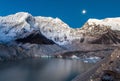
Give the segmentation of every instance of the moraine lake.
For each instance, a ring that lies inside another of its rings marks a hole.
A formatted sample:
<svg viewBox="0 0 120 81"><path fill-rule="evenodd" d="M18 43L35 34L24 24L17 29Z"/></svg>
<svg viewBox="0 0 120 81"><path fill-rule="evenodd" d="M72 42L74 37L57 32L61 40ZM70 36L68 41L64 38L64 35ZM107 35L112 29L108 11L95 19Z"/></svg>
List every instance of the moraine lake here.
<svg viewBox="0 0 120 81"><path fill-rule="evenodd" d="M81 74L91 68L94 64L92 63L84 63L83 61L74 59L49 59L45 58L43 59L37 58L33 58L35 59L26 59L15 61L4 62L0 62L0 81L70 81L74 78L79 74Z"/></svg>

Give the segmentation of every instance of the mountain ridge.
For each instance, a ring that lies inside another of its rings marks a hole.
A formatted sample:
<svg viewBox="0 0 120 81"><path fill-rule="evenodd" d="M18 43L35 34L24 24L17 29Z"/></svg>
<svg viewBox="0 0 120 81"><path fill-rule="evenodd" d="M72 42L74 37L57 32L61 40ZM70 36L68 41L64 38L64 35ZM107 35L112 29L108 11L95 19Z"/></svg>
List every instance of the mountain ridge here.
<svg viewBox="0 0 120 81"><path fill-rule="evenodd" d="M108 30L111 30L112 32L117 31L119 32L120 30L120 26L119 21L120 23L120 17L114 18L108 18L100 20L94 19L90 19L84 24L82 28L78 28L72 29L74 28L69 27L69 25L68 25L58 18L46 17L36 16L34 17L30 14L26 12L21 12L14 14L3 17L0 17L0 43L9 43L16 40L21 38L25 38L32 34L32 33L36 31L36 32L40 31L39 32L48 39L53 41L54 42L59 45L63 45L71 43L75 40L76 40L80 43L90 43L97 38L97 40L104 34L108 32ZM118 36L117 38L118 40L120 36ZM110 40L111 42L111 39Z"/></svg>

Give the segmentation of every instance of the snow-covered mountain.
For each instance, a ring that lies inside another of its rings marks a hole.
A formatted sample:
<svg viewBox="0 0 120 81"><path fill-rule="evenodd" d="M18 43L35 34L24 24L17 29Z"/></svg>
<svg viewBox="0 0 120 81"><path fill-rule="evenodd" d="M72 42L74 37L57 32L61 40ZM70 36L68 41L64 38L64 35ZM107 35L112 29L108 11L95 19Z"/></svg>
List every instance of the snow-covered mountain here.
<svg viewBox="0 0 120 81"><path fill-rule="evenodd" d="M120 26L120 18L109 18L101 20L93 19L89 19L82 28L73 29L70 27L65 23L61 20L59 18L45 17L38 16L34 17L30 14L25 12L21 12L11 15L9 15L4 17L0 17L0 43L8 43L14 41L18 39L22 39L27 37L31 35L32 34L36 34L37 31L37 34L41 34L48 39L51 40L57 44L62 45L70 43L74 41L76 41L79 43L91 43L92 40L92 43L97 41L101 43L108 40L105 39L103 39L108 37L109 42L106 43L108 43L119 42L120 34L119 36ZM101 40L103 41L100 41Z"/></svg>
<svg viewBox="0 0 120 81"><path fill-rule="evenodd" d="M66 43L70 42L70 41L72 37L70 35L71 28L66 24L58 18L54 18L56 19L49 17L42 17L38 16L40 17L35 17L36 22L40 31L43 35L49 39L53 40L55 42L60 45L62 45Z"/></svg>
<svg viewBox="0 0 120 81"><path fill-rule="evenodd" d="M96 19L89 19L81 29L82 30L84 30L84 33L83 33L86 38L88 38L88 40L86 40L90 43L101 44L116 44L120 43L120 18L118 17L116 18L108 18L100 20Z"/></svg>
<svg viewBox="0 0 120 81"><path fill-rule="evenodd" d="M44 17L33 17L31 14L23 12L19 12L21 13L18 13L4 17L0 17L0 43L8 43L17 39L24 38L35 32L39 32L38 31L43 34L43 35L49 39L54 41L55 42L59 44L63 44L69 41L68 39L71 39L69 35L70 34L70 30L71 28L66 24L59 19L58 18Z"/></svg>
<svg viewBox="0 0 120 81"><path fill-rule="evenodd" d="M18 38L22 38L27 36L34 30L36 30L36 25L35 20L30 14L26 13L16 13L15 15L11 15L4 17L0 17L0 43L7 43L11 41L13 41ZM29 22L28 21L29 18L31 18Z"/></svg>
<svg viewBox="0 0 120 81"><path fill-rule="evenodd" d="M94 24L102 26L105 25L103 26L108 26L113 30L119 30L120 32L120 17L115 17L117 18L108 18L100 20L96 19L89 19L87 23L90 25L94 25Z"/></svg>

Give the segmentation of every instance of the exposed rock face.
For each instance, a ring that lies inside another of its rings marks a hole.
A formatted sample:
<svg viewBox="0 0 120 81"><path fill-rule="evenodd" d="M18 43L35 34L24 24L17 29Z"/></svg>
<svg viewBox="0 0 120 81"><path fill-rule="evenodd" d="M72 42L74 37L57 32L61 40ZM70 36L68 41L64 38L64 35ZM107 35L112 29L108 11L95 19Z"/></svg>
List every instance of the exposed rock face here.
<svg viewBox="0 0 120 81"><path fill-rule="evenodd" d="M29 56L24 52L24 50L23 49L19 47L9 46L4 45L0 45L0 61L4 60L2 61L6 60L10 60L21 59Z"/></svg>
<svg viewBox="0 0 120 81"><path fill-rule="evenodd" d="M119 44L120 42L120 30L119 32L120 28L119 23L117 22L120 22L115 20L119 20L119 18L114 18L116 19L107 19L101 20L91 19L87 21L89 22L85 23L85 25L80 29L85 31L83 33L84 37L84 41L87 43L96 44Z"/></svg>
<svg viewBox="0 0 120 81"><path fill-rule="evenodd" d="M118 34L120 33L120 32L109 30L107 32L103 34L98 36L95 40L91 41L92 44L120 44L120 38Z"/></svg>
<svg viewBox="0 0 120 81"><path fill-rule="evenodd" d="M94 73L96 74L92 75L92 79L91 77L92 81L120 81L120 61L119 56L120 58L120 48L117 48L111 55L107 62L102 64L100 68L98 68L98 70Z"/></svg>
<svg viewBox="0 0 120 81"><path fill-rule="evenodd" d="M27 43L25 44L24 44L16 46L12 46L0 45L0 61L9 60L13 60L26 58L33 57L31 58L38 57L43 57L43 56L48 58L49 57L54 56L54 54L61 51L61 52L65 50L63 49L57 45L54 44L50 45L45 45L33 44Z"/></svg>
<svg viewBox="0 0 120 81"><path fill-rule="evenodd" d="M91 57L98 57L102 59L105 58L106 55L110 55L114 50L116 47L115 46L107 45L93 44L71 44L69 45L65 45L64 47L66 51L67 52L60 52L55 56L62 56L64 58L68 58L73 55L74 55L82 59L88 58Z"/></svg>
<svg viewBox="0 0 120 81"><path fill-rule="evenodd" d="M24 38L16 39L15 41L18 43L24 43L25 45L25 43L38 44L50 44L48 45L52 44L56 44L51 40L46 38L46 37L39 33L33 33L35 34L30 34L30 35Z"/></svg>

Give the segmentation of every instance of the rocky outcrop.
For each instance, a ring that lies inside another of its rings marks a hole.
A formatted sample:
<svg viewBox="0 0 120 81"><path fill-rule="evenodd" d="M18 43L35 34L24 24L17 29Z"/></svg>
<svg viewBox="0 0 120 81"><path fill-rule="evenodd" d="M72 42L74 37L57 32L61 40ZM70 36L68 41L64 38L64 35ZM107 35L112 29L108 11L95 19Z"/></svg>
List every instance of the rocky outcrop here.
<svg viewBox="0 0 120 81"><path fill-rule="evenodd" d="M87 24L86 22L85 24L81 29L80 31L83 30L85 31L82 33L84 36L82 42L92 44L116 44L116 45L120 43L120 31L119 30L120 28L118 24L117 29L113 26L115 25L108 24L108 22L104 21L107 19L103 20L98 21L100 20L89 19L91 20L88 20ZM112 21L110 22L115 24L115 22L112 22ZM118 18L114 19L112 20L114 21L115 20ZM108 20L110 20L109 18Z"/></svg>
<svg viewBox="0 0 120 81"><path fill-rule="evenodd" d="M21 43L26 44L24 43L37 44L47 44L45 45L56 44L51 40L46 38L46 37L39 33L35 32L36 33L31 34L28 36L24 38L17 39L15 40L17 43Z"/></svg>
<svg viewBox="0 0 120 81"><path fill-rule="evenodd" d="M108 30L107 32L103 34L98 36L98 37L89 43L94 44L120 44L120 38L118 34L119 32L120 34L120 32L112 31L113 30Z"/></svg>
<svg viewBox="0 0 120 81"><path fill-rule="evenodd" d="M58 53L56 52L61 52L65 50L63 49L57 45L54 44L50 45L45 45L33 44L27 43L25 44L21 44L20 46L20 44L17 46L12 46L0 45L0 61L11 60L21 59L25 58L29 58L33 57L31 58L38 57L44 57L49 58L50 57L54 57L54 54Z"/></svg>
<svg viewBox="0 0 120 81"><path fill-rule="evenodd" d="M100 68L98 68L96 72L91 76L91 80L89 81L93 80L91 81L120 81L120 66L119 68L120 64L120 58L119 60L120 54L120 48L117 48L111 55L109 59L108 58L107 62L102 64Z"/></svg>
<svg viewBox="0 0 120 81"><path fill-rule="evenodd" d="M8 46L4 45L0 45L0 61L9 60L21 59L27 57L29 56L25 53L24 49L23 49L20 47Z"/></svg>
<svg viewBox="0 0 120 81"><path fill-rule="evenodd" d="M114 50L114 49L118 48L115 46L107 45L93 44L72 44L68 45L65 45L63 48L66 50L62 52L63 51L56 53L56 55L54 56L59 57L60 56L64 58L69 58L75 55L76 56L81 59L84 59L92 57L97 57L101 59L105 58L106 56L111 54Z"/></svg>

